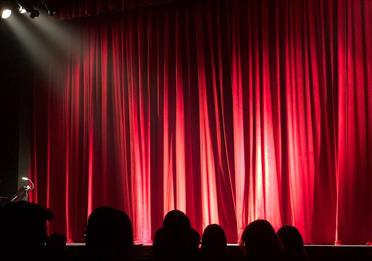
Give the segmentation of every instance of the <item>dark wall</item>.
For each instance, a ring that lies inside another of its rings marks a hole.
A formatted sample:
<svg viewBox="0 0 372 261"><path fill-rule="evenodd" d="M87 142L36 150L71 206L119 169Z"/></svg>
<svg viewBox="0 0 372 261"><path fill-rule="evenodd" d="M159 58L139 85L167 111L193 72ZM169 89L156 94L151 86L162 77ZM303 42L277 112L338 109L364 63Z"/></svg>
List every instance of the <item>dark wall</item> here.
<svg viewBox="0 0 372 261"><path fill-rule="evenodd" d="M0 196L11 197L15 192L17 188L18 168L19 126L19 97L22 78L22 74L24 70L23 62L19 52L19 47L13 35L5 21L0 19Z"/></svg>

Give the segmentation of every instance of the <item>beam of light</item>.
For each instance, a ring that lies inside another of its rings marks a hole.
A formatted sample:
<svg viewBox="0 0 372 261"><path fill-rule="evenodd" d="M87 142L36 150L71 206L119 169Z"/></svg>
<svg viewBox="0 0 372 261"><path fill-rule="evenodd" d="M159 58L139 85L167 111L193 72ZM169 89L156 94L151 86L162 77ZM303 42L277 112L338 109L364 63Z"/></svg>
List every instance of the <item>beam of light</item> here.
<svg viewBox="0 0 372 261"><path fill-rule="evenodd" d="M56 57L55 51L50 44L44 38L40 36L36 30L30 26L29 19L25 17L19 16L15 16L11 19L7 20L6 19L7 23L14 33L25 52L30 58L32 62L36 65L39 70L44 76L48 75L46 68L51 68L60 66L61 62L58 57Z"/></svg>
<svg viewBox="0 0 372 261"><path fill-rule="evenodd" d="M9 9L3 9L2 12L2 16L1 14L2 19L7 19L12 15L12 11Z"/></svg>
<svg viewBox="0 0 372 261"><path fill-rule="evenodd" d="M83 50L88 50L84 44L80 39L81 38L77 32L65 22L60 21L53 17L48 16L42 13L37 19L33 20L30 19L30 23L43 33L58 50L63 53L70 53L74 56L80 56Z"/></svg>

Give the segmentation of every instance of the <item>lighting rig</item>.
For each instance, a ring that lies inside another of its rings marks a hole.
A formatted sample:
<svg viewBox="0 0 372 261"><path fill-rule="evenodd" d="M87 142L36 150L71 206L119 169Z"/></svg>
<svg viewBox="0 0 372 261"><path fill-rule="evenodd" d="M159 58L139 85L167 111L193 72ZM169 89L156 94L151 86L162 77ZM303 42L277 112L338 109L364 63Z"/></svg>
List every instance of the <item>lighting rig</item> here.
<svg viewBox="0 0 372 261"><path fill-rule="evenodd" d="M51 16L55 15L55 10L44 0L0 0L0 10L1 18L4 19L8 19L14 13L25 14L29 14L30 18L34 18L39 16L41 11L45 11Z"/></svg>

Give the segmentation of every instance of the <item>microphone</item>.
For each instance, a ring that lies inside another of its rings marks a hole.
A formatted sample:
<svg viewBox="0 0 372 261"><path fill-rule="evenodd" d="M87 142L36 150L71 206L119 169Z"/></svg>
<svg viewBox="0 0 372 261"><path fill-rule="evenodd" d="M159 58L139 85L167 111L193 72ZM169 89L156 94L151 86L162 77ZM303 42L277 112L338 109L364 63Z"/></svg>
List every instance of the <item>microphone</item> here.
<svg viewBox="0 0 372 261"><path fill-rule="evenodd" d="M24 186L24 187L27 191L32 190L33 190L35 186L34 185L34 184L30 178L26 177L24 177L20 178L24 181L27 181L31 184L29 185Z"/></svg>
<svg viewBox="0 0 372 261"><path fill-rule="evenodd" d="M16 194L10 201L12 202L16 202L23 201L23 200L27 201L28 193L34 189L34 184L30 178L26 177L21 177L21 180L26 182L29 184L26 184L21 187L20 188Z"/></svg>

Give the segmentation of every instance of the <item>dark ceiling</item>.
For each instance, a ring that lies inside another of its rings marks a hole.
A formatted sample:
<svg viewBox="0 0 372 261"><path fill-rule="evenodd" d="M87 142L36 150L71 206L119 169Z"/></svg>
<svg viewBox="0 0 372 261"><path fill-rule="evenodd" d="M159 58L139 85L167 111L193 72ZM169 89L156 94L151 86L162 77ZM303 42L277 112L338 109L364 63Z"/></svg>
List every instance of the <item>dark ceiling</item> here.
<svg viewBox="0 0 372 261"><path fill-rule="evenodd" d="M136 8L152 6L156 5L169 3L183 0L45 0L49 5L57 11L57 15L64 18L70 18L82 16L91 16L104 13L118 12L130 9L136 9Z"/></svg>

